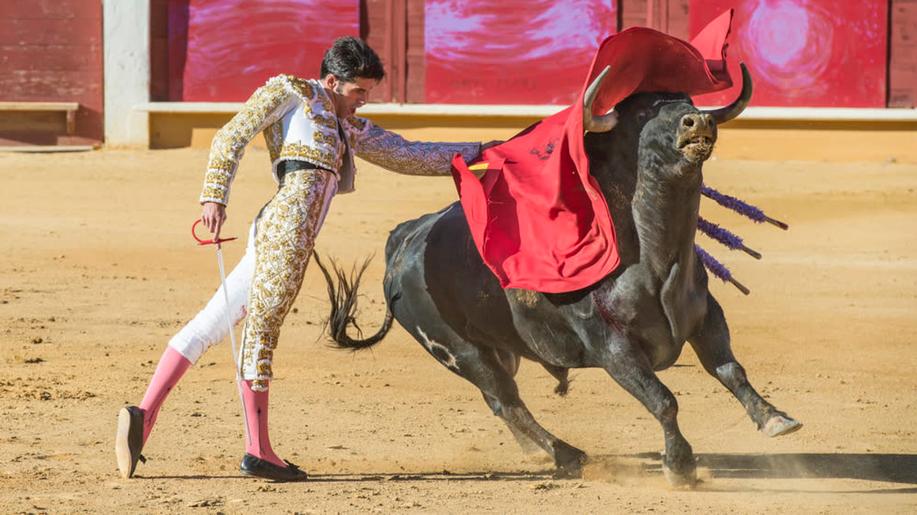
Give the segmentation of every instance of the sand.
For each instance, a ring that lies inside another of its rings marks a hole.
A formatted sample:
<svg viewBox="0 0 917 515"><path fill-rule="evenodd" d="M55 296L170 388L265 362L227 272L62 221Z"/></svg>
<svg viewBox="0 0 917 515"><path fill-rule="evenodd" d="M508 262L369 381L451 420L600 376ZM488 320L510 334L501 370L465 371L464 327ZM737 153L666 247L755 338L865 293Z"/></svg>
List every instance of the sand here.
<svg viewBox="0 0 917 515"><path fill-rule="evenodd" d="M273 484L240 476L237 470L243 452L242 427L227 343L211 349L183 380L164 407L134 479L120 479L112 452L116 415L121 405L138 403L166 342L215 290L218 279L213 249L195 247L189 235L207 151L187 149L155 151L107 151L50 155L0 155L0 427L0 513L15 512L498 512L911 513L917 510L917 236L917 164L736 161L711 160L705 169L708 184L751 201L792 226L789 232L751 223L704 201L702 214L732 229L766 257L759 262L699 238L753 292L748 298L718 280L711 288L726 310L736 353L758 390L805 425L800 432L772 440L758 433L736 400L700 367L690 347L661 378L679 398L681 428L697 454L702 481L694 491L669 489L660 470L661 428L644 409L600 370L574 370L570 394L564 399L551 393L555 382L540 367L524 362L518 378L523 398L543 426L591 455L583 480L552 480L552 465L543 455L524 455L502 423L489 412L476 388L440 366L398 326L373 351L351 354L329 348L320 331L328 305L317 267L310 266L301 294L285 326L275 361L271 422L275 449L313 475L305 484ZM456 196L450 179L400 176L365 164L358 178L358 192L336 198L317 248L348 263L374 252L381 257L387 232L398 222L447 205ZM226 234L244 236L249 221L274 190L263 151L253 150L246 157L233 191ZM372 331L382 319L382 258L377 256L364 280L361 324ZM241 241L226 246L227 261L234 264L244 248Z"/></svg>

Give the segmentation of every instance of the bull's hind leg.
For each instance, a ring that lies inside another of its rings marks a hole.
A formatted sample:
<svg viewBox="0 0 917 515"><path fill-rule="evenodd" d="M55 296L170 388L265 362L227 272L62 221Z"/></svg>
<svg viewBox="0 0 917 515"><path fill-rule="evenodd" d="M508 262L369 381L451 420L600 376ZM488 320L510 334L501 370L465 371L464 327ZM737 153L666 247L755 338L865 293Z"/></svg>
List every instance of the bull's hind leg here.
<svg viewBox="0 0 917 515"><path fill-rule="evenodd" d="M580 477L586 458L585 453L561 440L540 426L519 396L518 389L513 377L518 364L516 356L499 355L491 349L482 349L467 341L445 328L441 328L436 335L428 334L419 327L413 331L415 336L437 360L453 372L467 380L479 388L492 411L506 423L518 440L530 440L552 457L557 468L556 477Z"/></svg>
<svg viewBox="0 0 917 515"><path fill-rule="evenodd" d="M541 451L541 447L526 435L514 425L509 423L506 419L502 419L525 454L532 454ZM514 378L520 366L521 358L511 352L498 350L494 350L498 362L511 378ZM483 398L495 415L499 413L500 402L495 398L482 391Z"/></svg>
<svg viewBox="0 0 917 515"><path fill-rule="evenodd" d="M788 434L801 428L801 424L776 408L760 396L750 384L746 376L744 368L738 363L731 350L729 331L721 308L711 294L708 298L708 311L701 329L689 339L691 344L705 369L731 391L735 397L739 400L758 429L768 436L773 437Z"/></svg>
<svg viewBox="0 0 917 515"><path fill-rule="evenodd" d="M542 364L543 368L551 374L558 382L554 390L555 393L560 396L566 396L569 390L570 381L569 378L569 369L562 367L555 366L547 364Z"/></svg>

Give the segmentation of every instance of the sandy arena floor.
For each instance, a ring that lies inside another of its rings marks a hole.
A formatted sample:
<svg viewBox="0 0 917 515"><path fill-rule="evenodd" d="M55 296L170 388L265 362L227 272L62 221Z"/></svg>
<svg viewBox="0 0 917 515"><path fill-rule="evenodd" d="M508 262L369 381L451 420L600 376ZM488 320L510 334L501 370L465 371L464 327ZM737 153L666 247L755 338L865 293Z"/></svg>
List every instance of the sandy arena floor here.
<svg viewBox="0 0 917 515"><path fill-rule="evenodd" d="M202 305L219 283L212 249L195 247L187 230L199 212L197 201L206 150L140 152L114 151L53 155L0 155L0 421L0 512L473 512L912 513L917 511L917 211L917 164L712 161L706 166L707 183L755 203L792 225L789 232L755 225L705 202L702 213L739 233L766 257L760 262L701 240L754 292L748 298L718 281L712 287L727 312L736 352L759 391L806 425L799 433L772 440L757 433L736 400L700 367L689 347L676 366L660 375L680 401L680 424L698 456L703 481L695 491L669 490L659 469L662 431L648 413L600 370L577 370L567 399L552 395L553 381L540 367L523 364L519 379L523 397L545 427L592 455L584 480L552 481L550 463L540 455L525 457L501 422L490 414L476 389L438 364L399 327L372 352L350 354L328 348L319 335L328 304L316 266L311 267L278 349L271 418L275 449L310 472L315 480L300 484L272 484L239 476L237 469L243 451L241 419L233 385L228 344L211 349L167 401L134 480L119 479L112 450L117 410L126 403L138 403L168 338ZM365 165L358 178L358 193L337 197L317 248L348 263L373 251L381 256L386 234L397 222L442 207L456 197L450 179L399 176ZM266 153L254 150L246 157L233 191L227 235L244 235L248 222L275 188L265 169ZM363 328L374 329L381 320L382 258L376 258L364 283ZM239 259L242 242L227 246L228 262Z"/></svg>

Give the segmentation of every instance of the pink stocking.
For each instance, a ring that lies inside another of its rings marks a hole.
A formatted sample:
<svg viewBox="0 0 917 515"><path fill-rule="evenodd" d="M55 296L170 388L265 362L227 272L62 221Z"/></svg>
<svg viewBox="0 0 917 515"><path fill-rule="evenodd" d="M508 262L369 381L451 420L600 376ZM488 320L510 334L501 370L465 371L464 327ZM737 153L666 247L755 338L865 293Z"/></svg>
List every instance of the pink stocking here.
<svg viewBox="0 0 917 515"><path fill-rule="evenodd" d="M167 396L176 385L192 363L173 348L167 347L159 362L143 399L139 407L144 411L143 443L145 443L154 425L160 409Z"/></svg>
<svg viewBox="0 0 917 515"><path fill-rule="evenodd" d="M269 391L252 391L251 386L252 381L243 381L240 388L242 395L246 419L248 439L246 443L246 452L260 458L285 468L285 462L275 454L271 447L268 429L268 409Z"/></svg>

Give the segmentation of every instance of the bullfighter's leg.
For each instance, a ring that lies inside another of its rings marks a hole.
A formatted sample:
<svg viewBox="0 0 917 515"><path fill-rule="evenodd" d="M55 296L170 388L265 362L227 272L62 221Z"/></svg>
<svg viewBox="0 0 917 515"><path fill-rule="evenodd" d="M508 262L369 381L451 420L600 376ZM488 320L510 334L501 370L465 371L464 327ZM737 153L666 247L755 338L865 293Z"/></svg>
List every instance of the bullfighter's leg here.
<svg viewBox="0 0 917 515"><path fill-rule="evenodd" d="M745 408L748 414L759 430L771 437L783 435L796 431L802 427L800 423L777 409L758 394L748 381L744 368L738 362L731 351L729 330L722 309L712 295L709 295L707 315L699 331L688 339L705 369L731 391Z"/></svg>
<svg viewBox="0 0 917 515"><path fill-rule="evenodd" d="M665 446L665 455L663 459L663 467L666 477L671 484L678 486L685 485L692 486L696 481L696 464L691 446L680 432L677 421L678 406L674 395L657 377L647 356L630 341L622 337L617 337L611 344L603 366L616 382L643 404L661 424L664 432Z"/></svg>
<svg viewBox="0 0 917 515"><path fill-rule="evenodd" d="M316 169L294 171L286 174L277 193L259 215L255 240L255 257L254 272L247 302L248 307L239 359L243 383L241 387L249 439L246 446L247 454L285 469L287 465L272 449L268 432L268 395L269 383L273 376L273 358L283 322L298 294L313 245L336 187L334 176L329 172ZM243 470L247 462L243 460Z"/></svg>
<svg viewBox="0 0 917 515"><path fill-rule="evenodd" d="M228 335L227 315L235 325L245 316L245 302L247 298L254 266L254 239L250 233L246 254L226 279L226 296L222 284L204 308L172 338L161 357L141 403L137 406L125 406L119 412L116 439L116 456L120 472L126 479L133 475L138 460L142 459L141 451L155 424L159 412L167 397L176 386L189 368L212 346L224 339ZM227 294L229 299L228 314L226 300Z"/></svg>
<svg viewBox="0 0 917 515"><path fill-rule="evenodd" d="M437 360L453 372L469 381L480 389L492 411L503 420L516 433L536 444L554 459L557 470L556 477L580 477L586 457L585 453L561 440L543 428L534 418L519 396L517 385L503 362L508 360L489 349L482 349L463 339L446 327L436 327L436 334L427 334L421 327L415 327L412 333Z"/></svg>

